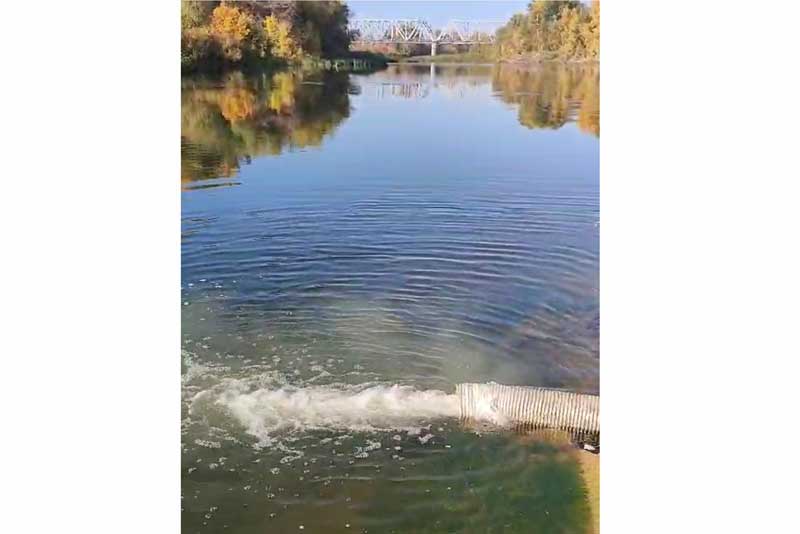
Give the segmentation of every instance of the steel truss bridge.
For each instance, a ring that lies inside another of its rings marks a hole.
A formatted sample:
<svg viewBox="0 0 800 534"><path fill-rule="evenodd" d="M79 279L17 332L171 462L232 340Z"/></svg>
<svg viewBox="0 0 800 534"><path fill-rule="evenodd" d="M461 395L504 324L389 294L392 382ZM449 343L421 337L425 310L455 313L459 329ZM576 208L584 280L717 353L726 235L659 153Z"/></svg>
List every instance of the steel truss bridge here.
<svg viewBox="0 0 800 534"><path fill-rule="evenodd" d="M417 19L352 19L349 25L349 29L353 35L352 42L362 44L426 44L431 46L431 55L436 55L437 45L444 44L489 44L495 42L495 32L503 24L497 21L479 20L453 20L449 22L442 28L437 29L425 20Z"/></svg>

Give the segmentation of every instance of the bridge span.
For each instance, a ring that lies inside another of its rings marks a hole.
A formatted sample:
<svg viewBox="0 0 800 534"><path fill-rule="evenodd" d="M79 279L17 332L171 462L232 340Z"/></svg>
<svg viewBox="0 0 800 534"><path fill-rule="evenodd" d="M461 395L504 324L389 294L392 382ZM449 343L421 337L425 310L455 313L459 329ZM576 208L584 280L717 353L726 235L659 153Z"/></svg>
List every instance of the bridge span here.
<svg viewBox="0 0 800 534"><path fill-rule="evenodd" d="M495 42L495 32L503 23L499 21L481 20L452 20L440 28L435 28L425 20L419 19L354 19L350 21L349 28L353 35L352 42L362 44L427 44L431 46L431 55L435 57L438 44L489 44Z"/></svg>

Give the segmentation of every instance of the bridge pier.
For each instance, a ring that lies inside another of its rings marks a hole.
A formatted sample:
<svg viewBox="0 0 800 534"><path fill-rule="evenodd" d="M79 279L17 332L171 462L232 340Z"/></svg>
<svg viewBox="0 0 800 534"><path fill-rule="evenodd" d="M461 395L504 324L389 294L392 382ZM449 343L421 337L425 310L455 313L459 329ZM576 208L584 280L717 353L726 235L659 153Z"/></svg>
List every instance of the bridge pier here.
<svg viewBox="0 0 800 534"><path fill-rule="evenodd" d="M437 48L437 43L436 41L432 41L431 46L431 57L436 56Z"/></svg>

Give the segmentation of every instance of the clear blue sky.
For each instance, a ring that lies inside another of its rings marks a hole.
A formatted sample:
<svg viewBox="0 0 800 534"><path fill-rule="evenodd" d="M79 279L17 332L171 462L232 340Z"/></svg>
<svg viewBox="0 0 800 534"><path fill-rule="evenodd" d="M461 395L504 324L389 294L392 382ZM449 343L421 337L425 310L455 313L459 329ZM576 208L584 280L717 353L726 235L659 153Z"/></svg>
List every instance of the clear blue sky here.
<svg viewBox="0 0 800 534"><path fill-rule="evenodd" d="M526 10L529 0L475 0L471 1L455 0L345 0L352 12L352 18L422 18L433 24L443 24L452 19L472 19L505 21L516 13L520 13Z"/></svg>

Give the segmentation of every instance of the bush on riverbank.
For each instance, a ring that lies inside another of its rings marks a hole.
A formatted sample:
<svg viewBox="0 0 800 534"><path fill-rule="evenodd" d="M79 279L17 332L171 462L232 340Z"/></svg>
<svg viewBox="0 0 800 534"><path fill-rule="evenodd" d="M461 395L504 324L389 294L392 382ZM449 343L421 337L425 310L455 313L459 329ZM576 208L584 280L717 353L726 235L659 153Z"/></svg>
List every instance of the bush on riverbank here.
<svg viewBox="0 0 800 534"><path fill-rule="evenodd" d="M202 71L217 71L254 64L271 63L298 63L310 58L347 56L350 38L347 26L349 10L343 2L336 0L309 2L292 1L270 2L266 1L210 2L181 0L181 68L183 72Z"/></svg>

